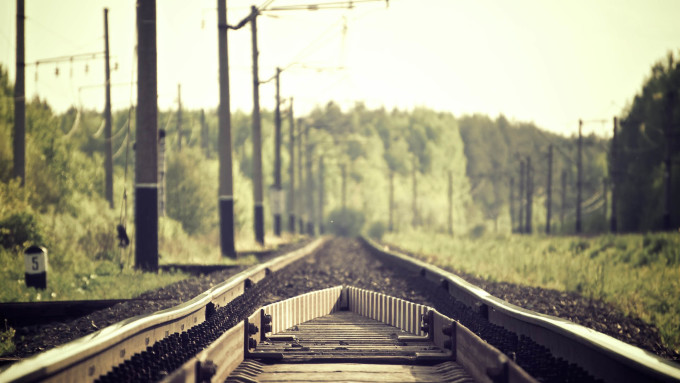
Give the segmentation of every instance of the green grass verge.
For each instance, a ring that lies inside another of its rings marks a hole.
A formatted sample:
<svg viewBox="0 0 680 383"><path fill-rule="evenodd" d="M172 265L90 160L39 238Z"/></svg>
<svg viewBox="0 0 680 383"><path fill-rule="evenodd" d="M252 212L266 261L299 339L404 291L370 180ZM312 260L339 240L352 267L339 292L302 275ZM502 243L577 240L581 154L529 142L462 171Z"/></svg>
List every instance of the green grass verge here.
<svg viewBox="0 0 680 383"><path fill-rule="evenodd" d="M600 299L613 304L625 313L637 316L658 328L666 346L676 350L680 350L680 235L676 233L609 235L590 237L549 237L540 235L524 236L487 236L477 239L451 237L446 234L414 232L387 233L382 240L421 255L429 263L467 273L491 281L499 281L579 293L584 296Z"/></svg>

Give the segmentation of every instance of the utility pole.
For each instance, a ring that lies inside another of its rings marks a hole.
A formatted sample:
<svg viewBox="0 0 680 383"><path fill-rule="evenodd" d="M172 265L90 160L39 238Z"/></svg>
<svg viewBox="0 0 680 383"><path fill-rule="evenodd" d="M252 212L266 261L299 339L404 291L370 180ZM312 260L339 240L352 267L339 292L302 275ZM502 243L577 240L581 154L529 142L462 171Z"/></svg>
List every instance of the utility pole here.
<svg viewBox="0 0 680 383"><path fill-rule="evenodd" d="M307 196L306 201L307 232L311 236L315 236L315 226L314 222L315 218L314 199L314 189L312 171L313 151L309 136L309 126L304 130L305 148L306 179L307 188L305 195Z"/></svg>
<svg viewBox="0 0 680 383"><path fill-rule="evenodd" d="M394 230L393 219L394 197L394 171L390 169L389 178L389 220L388 231L391 232Z"/></svg>
<svg viewBox="0 0 680 383"><path fill-rule="evenodd" d="M295 225L296 221L295 208L295 138L295 130L293 110L293 99L291 96L290 101L290 108L288 117L289 121L289 177L288 210L289 214L288 229L290 233L295 233Z"/></svg>
<svg viewBox="0 0 680 383"><path fill-rule="evenodd" d="M453 236L453 182L452 171L448 171L448 227L448 231L449 235Z"/></svg>
<svg viewBox="0 0 680 383"><path fill-rule="evenodd" d="M108 22L108 8L104 8L104 30L105 52L105 111L104 113L105 127L104 133L105 137L105 197L109 204L110 209L114 209L113 190L113 180L112 135L111 100L110 87L111 83L110 78L110 65L109 60L110 56L109 45Z"/></svg>
<svg viewBox="0 0 680 383"><path fill-rule="evenodd" d="M135 191L135 267L145 271L158 272L158 170L157 166L158 156L157 150L158 140L157 79L156 24L156 0L137 0L137 67L138 78L137 85L138 96L136 140Z"/></svg>
<svg viewBox="0 0 680 383"><path fill-rule="evenodd" d="M252 36L253 83L253 173L254 195L254 222L255 240L262 245L264 245L264 222L263 199L262 174L261 133L261 121L259 99L258 48L257 43L257 21L258 11L255 6L251 6L251 13L250 20Z"/></svg>
<svg viewBox="0 0 680 383"><path fill-rule="evenodd" d="M275 141L274 188L274 192L276 201L273 205L277 206L276 211L274 211L274 235L280 238L281 232L281 215L282 211L280 211L282 206L281 195L281 123L280 100L280 77L281 69L277 67L276 70L276 98L275 121Z"/></svg>
<svg viewBox="0 0 680 383"><path fill-rule="evenodd" d="M526 174L526 217L525 234L532 234L532 215L533 193L533 169L531 163L531 157L527 155Z"/></svg>
<svg viewBox="0 0 680 383"><path fill-rule="evenodd" d="M579 122L578 139L578 146L577 169L577 190L576 213L576 221L575 230L578 235L582 232L581 212L582 194L582 128L583 122L580 118Z"/></svg>
<svg viewBox="0 0 680 383"><path fill-rule="evenodd" d="M318 222L319 230L319 234L323 235L325 231L324 224L324 195L325 191L324 184L324 157L320 155L319 162L319 195L318 200L319 198L319 224Z"/></svg>
<svg viewBox="0 0 680 383"><path fill-rule="evenodd" d="M553 157L553 147L551 143L548 149L548 165L547 184L546 193L547 191L546 212L546 234L550 234L551 232L552 201L552 191Z"/></svg>
<svg viewBox="0 0 680 383"><path fill-rule="evenodd" d="M613 130L611 154L611 167L610 165L611 172L610 176L612 181L611 189L612 197L612 208L610 220L610 231L616 234L617 230L617 202L618 180L618 167L617 158L618 154L617 152L618 148L617 137L617 117L613 117Z"/></svg>
<svg viewBox="0 0 680 383"><path fill-rule="evenodd" d="M232 168L231 117L230 110L230 98L228 52L228 43L227 34L228 30L226 0L217 0L218 12L218 50L219 84L218 127L219 187L219 195L220 233L221 253L223 257L236 258L234 239L234 208Z"/></svg>
<svg viewBox="0 0 680 383"><path fill-rule="evenodd" d="M301 235L305 233L304 218L304 188L305 182L304 184L303 163L303 154L302 149L303 131L304 127L303 126L302 119L298 119L297 123L298 127L298 139L297 143L298 149L298 173L299 177L298 188L298 192L297 211L299 226L298 231Z"/></svg>
<svg viewBox="0 0 680 383"><path fill-rule="evenodd" d="M560 219L560 223L562 230L563 232L564 230L564 222L566 210L566 197L567 179L567 175L566 170L562 170L561 177L561 204Z"/></svg>
<svg viewBox="0 0 680 383"><path fill-rule="evenodd" d="M603 210L603 215L605 224L606 226L607 219L608 199L608 189L609 181L605 176L603 179L603 195L604 199Z"/></svg>
<svg viewBox="0 0 680 383"><path fill-rule="evenodd" d="M158 213L159 217L164 217L166 214L166 186L166 181L165 177L166 173L166 131L163 129L159 129L158 142L158 186Z"/></svg>
<svg viewBox="0 0 680 383"><path fill-rule="evenodd" d="M210 158L209 148L209 144L208 129L205 119L205 114L204 109L201 109L200 117L201 137L201 147L204 151L205 158Z"/></svg>
<svg viewBox="0 0 680 383"><path fill-rule="evenodd" d="M346 181L347 177L346 170L346 165L342 163L341 167L342 181L342 191L341 195L342 205L342 211L344 212L346 209Z"/></svg>
<svg viewBox="0 0 680 383"><path fill-rule="evenodd" d="M13 149L13 177L19 177L21 186L25 185L25 135L26 127L25 104L25 38L24 34L25 30L25 4L24 0L17 0L16 31L16 77L14 91L14 126Z"/></svg>
<svg viewBox="0 0 680 383"><path fill-rule="evenodd" d="M673 110L675 106L677 97L677 90L668 90L665 96L666 121L664 129L665 140L664 177L664 194L665 192L663 219L663 230L668 231L672 229L672 221L671 217L672 205L672 185L671 181L672 169L672 158L671 137L673 118Z"/></svg>
<svg viewBox="0 0 680 383"><path fill-rule="evenodd" d="M178 83L177 88L177 100L178 104L177 117L177 134L178 152L181 152L182 148L182 114L181 91L181 84Z"/></svg>
<svg viewBox="0 0 680 383"><path fill-rule="evenodd" d="M412 206L413 216L412 227L417 227L418 223L417 197L417 179L416 158L414 154L412 158Z"/></svg>
<svg viewBox="0 0 680 383"><path fill-rule="evenodd" d="M520 170L519 193L519 224L518 233L524 233L524 203L523 205L524 197L525 173L525 165L524 161L520 160Z"/></svg>
<svg viewBox="0 0 680 383"><path fill-rule="evenodd" d="M514 177L510 177L510 189L509 204L510 214L511 228L511 232L515 232L515 225L514 227L515 219L515 211L514 206L515 202L514 189Z"/></svg>

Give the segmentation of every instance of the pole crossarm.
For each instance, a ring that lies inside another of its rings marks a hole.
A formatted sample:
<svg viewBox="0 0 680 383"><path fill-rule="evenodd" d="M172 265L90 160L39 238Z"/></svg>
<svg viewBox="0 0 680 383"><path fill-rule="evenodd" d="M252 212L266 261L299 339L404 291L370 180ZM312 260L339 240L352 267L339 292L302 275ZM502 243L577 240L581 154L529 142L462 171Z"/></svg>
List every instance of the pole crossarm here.
<svg viewBox="0 0 680 383"><path fill-rule="evenodd" d="M306 10L313 11L327 9L353 9L356 4L362 3L383 2L383 0L356 0L352 1L328 2L323 3L307 4L298 4L275 7L265 9L261 9L268 12L275 11L285 11ZM384 0L388 8L389 5L389 0Z"/></svg>
<svg viewBox="0 0 680 383"><path fill-rule="evenodd" d="M25 63L26 66L44 64L49 63L53 63L73 61L78 61L94 59L99 58L105 56L105 52L104 51L100 52L85 53L65 56L61 56L49 58L40 59L30 63Z"/></svg>

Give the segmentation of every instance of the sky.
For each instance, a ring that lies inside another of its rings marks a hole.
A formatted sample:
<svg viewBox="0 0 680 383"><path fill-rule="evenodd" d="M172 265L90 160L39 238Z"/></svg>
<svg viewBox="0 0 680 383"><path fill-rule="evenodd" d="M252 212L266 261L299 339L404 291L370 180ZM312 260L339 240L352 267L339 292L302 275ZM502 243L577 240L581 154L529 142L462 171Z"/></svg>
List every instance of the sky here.
<svg viewBox="0 0 680 383"><path fill-rule="evenodd" d="M612 116L622 114L649 75L651 66L672 51L680 56L680 0L575 0L567 1L519 0L390 0L388 7L384 2L356 3L353 9L266 11L257 19L261 82L271 79L277 67L285 68L281 75L281 96L294 98L295 115L302 115L332 100L346 109L361 101L371 108L406 109L425 107L458 115L480 113L494 118L501 114L514 121L533 122L543 129L566 135L577 133L579 118L588 121L583 132L610 135ZM34 63L42 59L104 51L103 9L108 6L112 73L112 108L125 109L136 100L136 89L129 85L135 79L135 0L26 0L26 63ZM217 16L215 0L157 0L158 100L160 110L176 109L179 83L184 108L216 108L218 101ZM104 59L96 58L82 61L29 65L26 69L26 95L38 95L59 112L74 107L104 110ZM232 110L252 110L252 59L250 26L228 34ZM16 1L0 0L0 63L15 79ZM235 25L250 12L250 5L262 5L242 0L227 0L229 24ZM270 82L260 85L261 107L269 109L275 108L275 83ZM309 0L274 0L269 8L315 3Z"/></svg>

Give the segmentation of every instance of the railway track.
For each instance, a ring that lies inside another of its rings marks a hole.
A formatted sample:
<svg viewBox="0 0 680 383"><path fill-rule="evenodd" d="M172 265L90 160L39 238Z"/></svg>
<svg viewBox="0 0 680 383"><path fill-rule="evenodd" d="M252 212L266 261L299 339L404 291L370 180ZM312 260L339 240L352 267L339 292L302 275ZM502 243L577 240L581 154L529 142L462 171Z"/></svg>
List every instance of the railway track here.
<svg viewBox="0 0 680 383"><path fill-rule="evenodd" d="M376 244L365 242L378 260L357 267L372 270L366 274L345 271L340 286L332 287L338 280L332 270L339 257L321 258L326 240L318 239L305 247L242 272L190 301L171 309L123 321L73 342L16 364L0 375L0 381L209 381L251 381L271 379L290 380L303 374L315 374L337 380L352 380L363 375L402 381L408 377L422 381L465 381L470 378L480 381L578 381L680 381L680 371L671 363L607 336L560 319L534 313L503 302L447 272L402 255L380 250ZM301 285L306 294L288 299L282 289ZM404 280L401 285L390 287L398 277ZM419 294L429 295L427 304L421 301ZM352 261L360 264L366 255Z"/></svg>

